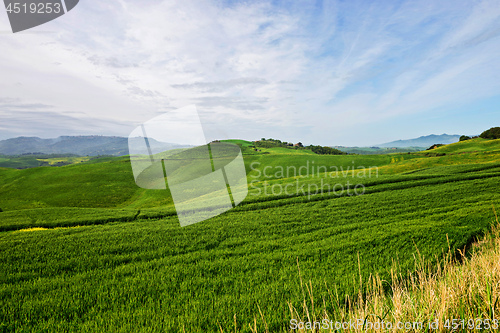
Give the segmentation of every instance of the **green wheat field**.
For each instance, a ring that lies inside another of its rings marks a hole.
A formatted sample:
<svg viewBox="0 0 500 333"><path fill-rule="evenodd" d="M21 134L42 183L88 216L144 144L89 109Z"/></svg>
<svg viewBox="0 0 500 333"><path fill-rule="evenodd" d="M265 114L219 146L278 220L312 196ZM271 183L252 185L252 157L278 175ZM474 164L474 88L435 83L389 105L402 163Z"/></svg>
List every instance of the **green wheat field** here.
<svg viewBox="0 0 500 333"><path fill-rule="evenodd" d="M303 298L298 269L304 281L310 281L318 302L327 296L327 290L334 290L340 299L359 293L360 280L377 274L390 285L390 269L396 262L404 273L414 271L416 253L436 263L445 251L466 248L490 229L493 216L492 205L500 208L500 141L478 138L440 147L429 151L374 155L316 155L312 151L275 148L252 149L249 141L235 140L242 148L249 185L249 195L239 206L221 215L181 229L169 191L141 189L134 183L129 157L110 157L95 159L53 157L49 164L69 163L58 167L40 166L26 169L0 168L0 332L221 332L249 332L256 321L258 329L288 333L290 318L289 303L300 309ZM24 162L5 159L0 162L18 165ZM326 310L335 305L325 302Z"/></svg>

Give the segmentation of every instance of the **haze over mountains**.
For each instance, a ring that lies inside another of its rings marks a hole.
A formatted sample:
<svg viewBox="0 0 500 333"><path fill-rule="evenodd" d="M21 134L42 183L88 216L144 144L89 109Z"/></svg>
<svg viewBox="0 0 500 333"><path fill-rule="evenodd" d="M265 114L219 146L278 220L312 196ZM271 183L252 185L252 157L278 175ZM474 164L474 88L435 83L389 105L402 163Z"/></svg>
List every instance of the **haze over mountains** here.
<svg viewBox="0 0 500 333"><path fill-rule="evenodd" d="M128 147L128 138L124 137L110 136L62 136L54 139L44 139L37 137L18 137L0 141L0 154L7 155L17 155L33 153L56 154L75 154L85 156L109 155L120 156L129 154ZM430 147L431 145L440 143L445 144L453 143L459 141L460 135L451 135L444 134L440 135L430 135L408 140L399 140L378 145L378 147ZM150 147L165 150L189 147L188 145L182 145L158 142L153 139L149 139Z"/></svg>
<svg viewBox="0 0 500 333"><path fill-rule="evenodd" d="M33 153L54 154L75 154L85 156L110 155L119 156L129 155L128 144L128 138L124 137L110 136L62 136L54 139L44 139L36 137L19 137L0 141L0 154L7 155L17 155ZM188 147L187 145L181 145L166 143L162 143L150 138L149 143L152 148L158 150L167 150ZM136 140L143 140L140 137Z"/></svg>
<svg viewBox="0 0 500 333"><path fill-rule="evenodd" d="M447 144L454 143L459 141L460 135L447 135L449 134L436 135L432 134L427 136L422 136L418 138L405 140L399 140L377 145L374 146L381 147L395 147L399 148L408 147L423 147L427 148L435 144Z"/></svg>

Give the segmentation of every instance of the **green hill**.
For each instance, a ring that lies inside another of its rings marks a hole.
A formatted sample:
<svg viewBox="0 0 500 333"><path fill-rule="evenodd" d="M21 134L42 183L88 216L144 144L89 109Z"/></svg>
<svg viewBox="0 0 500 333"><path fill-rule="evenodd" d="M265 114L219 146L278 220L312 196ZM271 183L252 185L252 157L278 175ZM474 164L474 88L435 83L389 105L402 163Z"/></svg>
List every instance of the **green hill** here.
<svg viewBox="0 0 500 333"><path fill-rule="evenodd" d="M253 143L249 141L237 139L233 139L229 140L222 140L222 142L226 142L230 143L237 144L241 147L249 147L253 145Z"/></svg>
<svg viewBox="0 0 500 333"><path fill-rule="evenodd" d="M80 156L71 154L29 154L25 155L16 155L12 156L4 155L0 155L0 168L12 168L21 169L37 167L42 166L60 166L78 163L86 162L92 159L96 159L97 157Z"/></svg>
<svg viewBox="0 0 500 333"><path fill-rule="evenodd" d="M185 228L180 228L169 191L144 190L134 184L129 158L113 157L55 168L43 167L21 170L0 168L0 247L2 255L0 266L0 331L115 331L195 332L236 331L249 332L249 325L274 332L285 331L290 317L288 304L300 309L303 299L300 278L312 288L316 300L325 300L326 309L335 307L335 297L342 303L347 295L357 295L370 275L380 274L381 278L390 281L393 260L398 261L403 275L414 269L414 256L421 255L435 263L443 250L464 248L489 229L492 218L491 206L500 204L500 140L484 141L475 139L457 143L426 152L382 155L318 155L302 150L270 148L255 152L246 141L234 142L242 145L249 183L249 195L239 206L221 215Z"/></svg>
<svg viewBox="0 0 500 333"><path fill-rule="evenodd" d="M472 139L455 143L449 144L433 149L432 152L447 153L452 153L475 152L495 152L500 151L500 139L491 140L479 138L474 138L476 139Z"/></svg>

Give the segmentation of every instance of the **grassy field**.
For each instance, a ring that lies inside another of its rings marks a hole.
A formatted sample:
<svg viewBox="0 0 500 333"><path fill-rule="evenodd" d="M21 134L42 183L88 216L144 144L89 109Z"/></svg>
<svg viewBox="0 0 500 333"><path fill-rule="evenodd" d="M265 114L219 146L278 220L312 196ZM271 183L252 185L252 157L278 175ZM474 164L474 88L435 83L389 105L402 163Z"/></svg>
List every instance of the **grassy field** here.
<svg viewBox="0 0 500 333"><path fill-rule="evenodd" d="M22 169L38 167L43 166L62 166L71 164L82 163L87 162L93 159L97 159L99 157L80 156L64 154L31 154L27 155L20 155L12 156L0 155L0 168L11 168Z"/></svg>
<svg viewBox="0 0 500 333"><path fill-rule="evenodd" d="M488 140L480 138L477 138L469 140L455 143L439 147L433 150L433 152L446 153L457 153L480 152L486 151L491 152L498 152L500 147L499 148L499 143L500 139L492 140Z"/></svg>
<svg viewBox="0 0 500 333"><path fill-rule="evenodd" d="M435 266L423 257L416 256L416 269L408 276L402 274L397 264L392 268L390 292L387 292L387 282L374 275L366 283L366 292L355 295L350 302L344 302L329 291L330 300L337 303L333 313L325 308L318 318L317 311L311 315L310 310L314 305L314 290L301 280L301 288L303 292L303 305L300 309L290 305L290 314L297 332L311 332L305 323L309 322L316 326L316 332L336 332L342 323L354 323L353 327L349 326L345 332L397 332L404 331L417 332L484 331L493 332L500 329L500 320L498 316L500 309L500 231L500 224L494 207L491 208L495 214L490 232L473 244L471 250L457 254L449 250ZM322 307L321 301L317 306Z"/></svg>
<svg viewBox="0 0 500 333"><path fill-rule="evenodd" d="M428 147L411 147L399 148L393 147L395 148L375 147L340 147L336 148L344 152L351 154L360 154L364 155L371 154L391 154L398 153L417 152L425 149Z"/></svg>
<svg viewBox="0 0 500 333"><path fill-rule="evenodd" d="M475 139L443 147L427 152L380 155L314 155L309 151L278 148L251 150L248 142L241 142L250 186L247 198L238 207L212 219L181 229L168 191L145 190L135 186L128 157L109 158L55 168L42 167L23 170L0 168L0 273L0 331L31 331L184 332L251 331L250 326L275 332L288 332L290 316L289 304L299 309L304 301L297 266L298 260L303 280L310 282L318 302L330 299L327 290L336 290L339 299L365 291L359 276L367 280L375 274L390 282L392 263L397 262L403 273L415 270L414 256L419 253L435 265L441 252L465 247L489 230L493 214L490 206L500 204L500 140ZM335 302L325 301L324 308L334 313ZM320 307L310 310L320 315Z"/></svg>

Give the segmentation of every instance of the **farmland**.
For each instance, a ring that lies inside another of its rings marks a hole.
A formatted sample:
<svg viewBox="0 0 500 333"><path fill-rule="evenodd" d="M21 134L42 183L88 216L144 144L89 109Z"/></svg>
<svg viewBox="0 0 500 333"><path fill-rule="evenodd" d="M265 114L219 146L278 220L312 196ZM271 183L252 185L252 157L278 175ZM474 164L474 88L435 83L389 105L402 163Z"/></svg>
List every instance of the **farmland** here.
<svg viewBox="0 0 500 333"><path fill-rule="evenodd" d="M271 332L287 331L289 318L288 302L300 309L302 299L297 262L304 280L310 282L318 303L325 299L326 309L333 307L328 291L333 289L341 300L363 288L360 280L376 274L390 281L390 269L396 261L404 272L414 270L416 251L433 262L445 251L467 247L474 239L488 231L493 217L492 206L500 204L500 140L474 139L422 152L378 155L317 155L309 151L263 147L260 152L252 151L246 142L235 142L242 145L249 184L249 195L238 207L212 219L180 229L169 191L144 190L135 186L128 157L113 157L54 168L42 167L20 170L0 168L0 272L0 328L4 331L115 331L197 332L234 331L249 332L255 318L261 331L266 325Z"/></svg>
<svg viewBox="0 0 500 333"><path fill-rule="evenodd" d="M21 169L37 167L44 166L62 166L66 165L86 162L92 159L97 159L97 157L80 156L69 154L33 154L17 155L9 156L0 154L0 168L14 168Z"/></svg>

